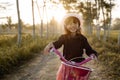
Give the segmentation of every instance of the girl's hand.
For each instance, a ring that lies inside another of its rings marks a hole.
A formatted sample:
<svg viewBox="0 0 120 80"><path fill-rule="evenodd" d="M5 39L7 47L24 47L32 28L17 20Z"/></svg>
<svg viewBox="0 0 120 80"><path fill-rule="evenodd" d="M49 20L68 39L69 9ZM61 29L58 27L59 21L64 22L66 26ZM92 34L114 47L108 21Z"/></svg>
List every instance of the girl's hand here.
<svg viewBox="0 0 120 80"><path fill-rule="evenodd" d="M49 43L44 49L44 54L49 54L51 47L54 47L53 43Z"/></svg>
<svg viewBox="0 0 120 80"><path fill-rule="evenodd" d="M94 58L94 63L100 64L99 63L98 57L94 54L91 54L90 56L93 60Z"/></svg>
<svg viewBox="0 0 120 80"><path fill-rule="evenodd" d="M96 58L95 54L91 54L90 57L93 59L97 60L97 56Z"/></svg>

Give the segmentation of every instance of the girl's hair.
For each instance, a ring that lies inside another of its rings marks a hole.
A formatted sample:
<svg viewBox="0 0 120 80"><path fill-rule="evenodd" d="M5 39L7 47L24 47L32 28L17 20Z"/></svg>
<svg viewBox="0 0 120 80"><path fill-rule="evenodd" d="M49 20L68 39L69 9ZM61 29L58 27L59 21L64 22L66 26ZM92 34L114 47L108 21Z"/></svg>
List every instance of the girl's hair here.
<svg viewBox="0 0 120 80"><path fill-rule="evenodd" d="M73 16L71 16L67 17L64 21L64 26L65 32L66 34L70 34L71 33L66 27L67 23L68 25L70 21L73 21L73 23L78 23L79 27L77 31L76 30L76 34L81 34L81 28L80 27L81 23L79 19L77 17Z"/></svg>

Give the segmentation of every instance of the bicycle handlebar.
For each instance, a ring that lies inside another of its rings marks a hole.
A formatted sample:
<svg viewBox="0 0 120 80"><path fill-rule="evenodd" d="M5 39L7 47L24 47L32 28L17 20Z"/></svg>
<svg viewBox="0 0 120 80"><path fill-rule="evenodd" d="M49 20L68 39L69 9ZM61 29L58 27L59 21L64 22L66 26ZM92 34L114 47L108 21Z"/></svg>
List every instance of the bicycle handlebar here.
<svg viewBox="0 0 120 80"><path fill-rule="evenodd" d="M94 59L95 55L94 54L90 55L91 56L87 58L83 61L78 63L74 62L76 63L72 63L71 61L66 60L63 56L58 50L53 47L54 48L51 48L50 52L53 52L57 54L60 58L60 60L66 63L73 65L79 66L88 62L93 59Z"/></svg>
<svg viewBox="0 0 120 80"><path fill-rule="evenodd" d="M60 58L63 62L68 62L59 51L54 48L51 48L50 52L55 52Z"/></svg>

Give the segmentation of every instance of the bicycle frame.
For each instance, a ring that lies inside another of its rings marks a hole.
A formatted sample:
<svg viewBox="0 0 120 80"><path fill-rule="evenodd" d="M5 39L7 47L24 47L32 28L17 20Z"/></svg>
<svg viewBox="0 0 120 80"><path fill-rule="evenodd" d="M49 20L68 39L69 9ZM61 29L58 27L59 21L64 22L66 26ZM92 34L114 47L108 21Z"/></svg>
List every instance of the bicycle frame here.
<svg viewBox="0 0 120 80"><path fill-rule="evenodd" d="M74 61L74 63L70 61L66 60L60 52L54 48L53 48L49 51L52 52L53 52L59 56L61 61L62 61L61 64L61 65L58 71L57 78L56 80L88 80L88 78L90 74L92 71L93 70L87 67L82 66L82 64L84 64L88 62L93 59L94 55L93 54L89 57L83 61L79 63L75 63Z"/></svg>

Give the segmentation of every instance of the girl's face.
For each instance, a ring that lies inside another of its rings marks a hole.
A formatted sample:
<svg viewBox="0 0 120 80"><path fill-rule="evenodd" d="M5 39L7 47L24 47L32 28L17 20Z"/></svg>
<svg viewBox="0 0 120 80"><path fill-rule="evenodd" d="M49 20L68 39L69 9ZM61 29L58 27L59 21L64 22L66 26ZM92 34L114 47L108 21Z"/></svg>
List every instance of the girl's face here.
<svg viewBox="0 0 120 80"><path fill-rule="evenodd" d="M77 23L71 22L67 24L66 27L71 33L75 33L78 29L79 28L79 24Z"/></svg>

